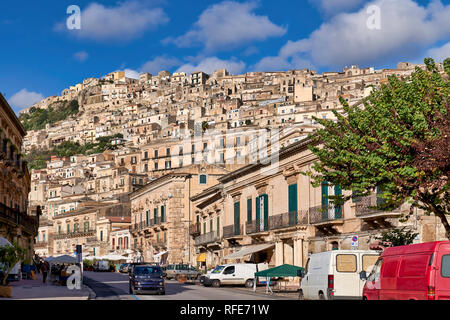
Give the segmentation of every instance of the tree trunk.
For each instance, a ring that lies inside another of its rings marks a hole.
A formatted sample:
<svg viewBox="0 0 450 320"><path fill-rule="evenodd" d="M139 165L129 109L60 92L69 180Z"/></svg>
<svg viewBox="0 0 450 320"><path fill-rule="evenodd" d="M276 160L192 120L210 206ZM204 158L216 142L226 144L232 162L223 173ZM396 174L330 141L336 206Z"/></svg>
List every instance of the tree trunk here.
<svg viewBox="0 0 450 320"><path fill-rule="evenodd" d="M436 216L440 218L441 221L443 226L444 226L447 239L450 240L450 225L447 219L445 211L441 210L440 210L434 206L433 207L433 212Z"/></svg>

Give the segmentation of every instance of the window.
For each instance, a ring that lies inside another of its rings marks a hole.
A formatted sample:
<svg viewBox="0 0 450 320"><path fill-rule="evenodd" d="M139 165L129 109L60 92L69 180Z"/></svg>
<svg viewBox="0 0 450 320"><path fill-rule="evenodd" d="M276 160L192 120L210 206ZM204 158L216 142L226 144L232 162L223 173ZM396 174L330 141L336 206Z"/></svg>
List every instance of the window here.
<svg viewBox="0 0 450 320"><path fill-rule="evenodd" d="M172 155L171 154L170 148L167 148L166 151L166 155L168 156Z"/></svg>
<svg viewBox="0 0 450 320"><path fill-rule="evenodd" d="M383 270L384 270L383 273L386 278L394 278L396 277L398 262L398 260L394 259L385 258L383 265L384 265Z"/></svg>
<svg viewBox="0 0 450 320"><path fill-rule="evenodd" d="M207 175L200 175L199 178L199 184L207 184Z"/></svg>
<svg viewBox="0 0 450 320"><path fill-rule="evenodd" d="M341 254L336 256L336 268L338 272L356 272L357 270L357 264L356 255L350 254Z"/></svg>
<svg viewBox="0 0 450 320"><path fill-rule="evenodd" d="M372 271L369 276L368 275L367 281L378 281L381 268L383 260L379 258L375 265Z"/></svg>
<svg viewBox="0 0 450 320"><path fill-rule="evenodd" d="M229 266L231 267L227 267L223 272L224 275L231 275L235 273L235 267L233 266Z"/></svg>
<svg viewBox="0 0 450 320"><path fill-rule="evenodd" d="M362 258L362 270L368 272L366 273L371 272L378 259L378 256L376 255L363 255Z"/></svg>
<svg viewBox="0 0 450 320"><path fill-rule="evenodd" d="M89 230L89 222L84 222L84 232L90 231Z"/></svg>
<svg viewBox="0 0 450 320"><path fill-rule="evenodd" d="M441 276L445 278L450 278L450 255L444 255L442 256L441 267Z"/></svg>
<svg viewBox="0 0 450 320"><path fill-rule="evenodd" d="M148 159L148 152L145 152L144 155L144 159Z"/></svg>
<svg viewBox="0 0 450 320"><path fill-rule="evenodd" d="M252 198L248 198L247 201L247 220L248 222L252 221Z"/></svg>
<svg viewBox="0 0 450 320"><path fill-rule="evenodd" d="M157 158L158 156L158 150L154 150L154 157Z"/></svg>
<svg viewBox="0 0 450 320"><path fill-rule="evenodd" d="M161 221L162 223L166 222L166 206L161 206Z"/></svg>
<svg viewBox="0 0 450 320"><path fill-rule="evenodd" d="M154 169L155 171L158 170L158 164L156 161L154 164Z"/></svg>

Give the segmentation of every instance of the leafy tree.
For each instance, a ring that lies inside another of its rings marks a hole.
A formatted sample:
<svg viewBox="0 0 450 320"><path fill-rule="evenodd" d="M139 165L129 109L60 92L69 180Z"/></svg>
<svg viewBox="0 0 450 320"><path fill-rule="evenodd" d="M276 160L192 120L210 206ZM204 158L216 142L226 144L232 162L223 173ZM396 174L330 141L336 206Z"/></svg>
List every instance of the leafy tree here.
<svg viewBox="0 0 450 320"><path fill-rule="evenodd" d="M0 248L0 268L2 269L3 273L2 285L5 286L7 285L7 279L10 273L16 264L24 259L26 250L22 248L15 242L11 245L7 245Z"/></svg>
<svg viewBox="0 0 450 320"><path fill-rule="evenodd" d="M398 228L388 231L382 233L381 237L377 237L378 240L381 240L381 245L389 247L401 246L406 245L412 244L415 238L419 233L415 233L411 230L406 230L406 227L405 227L398 229Z"/></svg>
<svg viewBox="0 0 450 320"><path fill-rule="evenodd" d="M425 59L426 69L416 68L411 77L403 81L393 76L384 84L358 105L350 106L344 99L340 99L345 111L345 116L333 111L338 121L314 118L323 127L310 136L314 143L309 149L320 159L313 166L314 172L307 172L313 179L313 185L317 187L325 180L332 185L339 185L342 189L351 190L360 196L368 196L377 189L382 191L379 197L383 200L376 207L381 210L393 210L409 200L411 207L404 220L411 215L414 207L423 209L426 214L434 213L441 221L446 231L446 235L450 240L450 226L446 216L449 212L450 126L449 122L450 102L450 59L445 60L446 74L439 73L433 59ZM338 204L348 200L351 196L338 195L328 197Z"/></svg>

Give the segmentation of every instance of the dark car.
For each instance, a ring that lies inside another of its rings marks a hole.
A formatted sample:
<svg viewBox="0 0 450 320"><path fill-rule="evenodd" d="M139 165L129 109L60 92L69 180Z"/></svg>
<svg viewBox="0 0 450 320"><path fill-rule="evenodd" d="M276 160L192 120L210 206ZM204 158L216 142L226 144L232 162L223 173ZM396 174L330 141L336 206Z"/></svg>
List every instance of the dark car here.
<svg viewBox="0 0 450 320"><path fill-rule="evenodd" d="M159 265L153 265L135 264L130 272L129 289L130 294L152 293L156 293L161 295L165 295L165 282L163 276L163 271Z"/></svg>
<svg viewBox="0 0 450 320"><path fill-rule="evenodd" d="M126 263L127 264L122 264L120 267L119 272L122 273L128 273L128 271L130 264Z"/></svg>

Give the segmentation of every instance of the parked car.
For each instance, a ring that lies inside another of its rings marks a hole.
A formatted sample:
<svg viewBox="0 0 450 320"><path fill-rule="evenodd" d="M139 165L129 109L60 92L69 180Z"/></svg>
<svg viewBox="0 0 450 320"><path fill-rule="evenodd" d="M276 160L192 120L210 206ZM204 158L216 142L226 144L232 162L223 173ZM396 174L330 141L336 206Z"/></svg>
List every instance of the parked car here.
<svg viewBox="0 0 450 320"><path fill-rule="evenodd" d="M380 253L372 250L367 251L359 250L334 250L320 253L312 254L308 260L304 271L299 270L299 276L301 276L301 284L299 292L299 299L321 300L344 299L361 299L364 283L360 278L360 271L370 271L379 257Z"/></svg>
<svg viewBox="0 0 450 320"><path fill-rule="evenodd" d="M129 264L127 262L126 264L122 264L119 269L119 272L122 273L128 273Z"/></svg>
<svg viewBox="0 0 450 320"><path fill-rule="evenodd" d="M215 268L211 273L206 275L203 282L204 286L208 286L219 287L222 285L245 285L245 287L253 287L255 279L254 273L268 269L268 264L261 264L243 263L241 264L231 264L221 265Z"/></svg>
<svg viewBox="0 0 450 320"><path fill-rule="evenodd" d="M395 247L385 249L368 277L366 272L361 272L361 279L366 280L363 292L363 300L450 300L450 241L441 241L439 242L432 242Z"/></svg>
<svg viewBox="0 0 450 320"><path fill-rule="evenodd" d="M188 279L197 279L200 277L201 273L199 270L194 267L187 264L172 264L168 265L165 271L167 280L173 279L177 279L177 281L180 276L187 276Z"/></svg>
<svg viewBox="0 0 450 320"><path fill-rule="evenodd" d="M111 268L110 265L109 261L102 260L100 261L96 261L94 264L94 270L95 272L110 271Z"/></svg>
<svg viewBox="0 0 450 320"><path fill-rule="evenodd" d="M129 290L130 294L152 293L156 293L161 295L165 295L165 282L163 276L163 272L160 266L156 265L147 264L137 264L139 265L134 265L129 277Z"/></svg>

